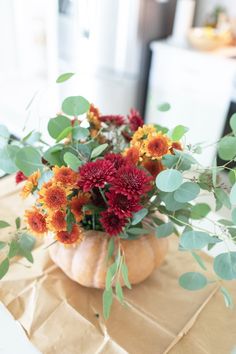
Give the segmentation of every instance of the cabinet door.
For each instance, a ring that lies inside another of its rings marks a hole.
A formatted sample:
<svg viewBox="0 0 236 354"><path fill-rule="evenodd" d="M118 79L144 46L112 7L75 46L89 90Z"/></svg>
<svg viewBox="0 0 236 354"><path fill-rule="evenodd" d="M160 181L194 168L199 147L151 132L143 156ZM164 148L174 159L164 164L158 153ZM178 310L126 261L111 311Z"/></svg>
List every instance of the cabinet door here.
<svg viewBox="0 0 236 354"><path fill-rule="evenodd" d="M236 68L234 61L217 57L212 54L201 54L190 51L167 47L161 47L154 52L151 69L147 101L146 118L146 122L150 123L152 122L167 126L171 128L179 124L186 125L190 129L187 135L186 143L191 144L202 142L207 145L218 140L222 133L231 97L232 86ZM215 146L207 149L203 155L199 159L205 166L211 163L215 154ZM159 112L156 107L163 102L169 102L171 105L171 110L165 113Z"/></svg>

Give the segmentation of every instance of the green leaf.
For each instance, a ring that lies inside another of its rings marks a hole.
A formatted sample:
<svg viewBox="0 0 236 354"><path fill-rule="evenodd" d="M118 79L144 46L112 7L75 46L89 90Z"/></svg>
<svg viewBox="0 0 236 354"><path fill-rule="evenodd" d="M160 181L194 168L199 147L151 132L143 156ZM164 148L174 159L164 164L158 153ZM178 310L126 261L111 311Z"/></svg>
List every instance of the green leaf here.
<svg viewBox="0 0 236 354"><path fill-rule="evenodd" d="M86 140L86 139L90 134L89 130L86 128L81 127L79 126L75 126L74 128L73 126L72 135L73 139L78 140Z"/></svg>
<svg viewBox="0 0 236 354"><path fill-rule="evenodd" d="M175 166L179 160L179 158L175 155L167 154L162 157L162 161L161 159L163 165L168 168L172 168L175 167Z"/></svg>
<svg viewBox="0 0 236 354"><path fill-rule="evenodd" d="M62 152L64 146L62 144L58 144L51 147L44 153L43 157L51 166L55 166L56 165L60 167L64 164L64 160L63 162L61 151Z"/></svg>
<svg viewBox="0 0 236 354"><path fill-rule="evenodd" d="M44 183L48 182L53 176L54 174L51 170L47 170L45 171L44 171L38 181L38 189L41 189L43 184Z"/></svg>
<svg viewBox="0 0 236 354"><path fill-rule="evenodd" d="M217 181L217 160L218 159L214 158L212 169L212 183L215 188Z"/></svg>
<svg viewBox="0 0 236 354"><path fill-rule="evenodd" d="M107 269L106 278L106 290L109 290L112 286L112 284L113 278L116 272L117 268L117 264L115 263L114 263Z"/></svg>
<svg viewBox="0 0 236 354"><path fill-rule="evenodd" d="M8 256L9 258L13 258L14 257L18 254L20 246L19 245L17 241L16 240L12 240L10 244L10 246Z"/></svg>
<svg viewBox="0 0 236 354"><path fill-rule="evenodd" d="M30 147L25 147L19 150L16 155L16 159L15 161L17 166L26 176L30 176L34 171L40 170L42 173L43 167L44 167L42 163L41 156L37 149L34 148L29 146Z"/></svg>
<svg viewBox="0 0 236 354"><path fill-rule="evenodd" d="M130 289L131 289L131 285L129 281L128 273L128 269L126 264L124 263L122 263L121 267L121 271L124 282L126 286Z"/></svg>
<svg viewBox="0 0 236 354"><path fill-rule="evenodd" d="M158 124L154 124L154 128L155 127L157 132L161 132L161 133L165 134L170 130L168 128Z"/></svg>
<svg viewBox="0 0 236 354"><path fill-rule="evenodd" d="M230 121L230 126L235 136L236 134L236 113L235 113L231 116Z"/></svg>
<svg viewBox="0 0 236 354"><path fill-rule="evenodd" d="M122 288L119 281L117 281L115 286L116 294L118 299L122 304L124 301L124 297Z"/></svg>
<svg viewBox="0 0 236 354"><path fill-rule="evenodd" d="M218 152L221 159L227 161L233 159L236 155L236 137L228 136L224 136L220 141L218 145Z"/></svg>
<svg viewBox="0 0 236 354"><path fill-rule="evenodd" d="M131 224L134 225L138 224L141 220L143 220L144 217L148 214L148 210L145 208L142 209L137 212L133 214L133 216Z"/></svg>
<svg viewBox="0 0 236 354"><path fill-rule="evenodd" d="M172 192L179 188L182 183L183 179L182 175L179 171L172 169L168 169L170 170L165 170L159 173L156 179L156 185L161 191L168 192Z"/></svg>
<svg viewBox="0 0 236 354"><path fill-rule="evenodd" d="M21 255L22 256L26 258L30 263L33 263L34 261L33 257L31 252L25 249L20 249L19 252Z"/></svg>
<svg viewBox="0 0 236 354"><path fill-rule="evenodd" d="M226 307L231 309L235 306L234 305L232 297L228 291L225 287L221 286L220 289L221 292L224 298L225 303Z"/></svg>
<svg viewBox="0 0 236 354"><path fill-rule="evenodd" d="M234 170L230 170L228 174L229 182L230 180L231 185L234 185L236 182L236 169L232 169Z"/></svg>
<svg viewBox="0 0 236 354"><path fill-rule="evenodd" d="M104 290L103 295L103 315L106 320L109 318L110 314L110 312L113 300L113 295L112 288L111 288L107 290Z"/></svg>
<svg viewBox="0 0 236 354"><path fill-rule="evenodd" d="M191 182L185 182L175 191L174 196L174 197L177 202L184 203L188 202L196 198L200 192L200 188L198 185L198 184Z"/></svg>
<svg viewBox="0 0 236 354"><path fill-rule="evenodd" d="M7 145L0 149L0 169L9 174L14 173L18 170L15 161L17 153L20 149L18 146L11 145Z"/></svg>
<svg viewBox="0 0 236 354"><path fill-rule="evenodd" d="M2 220L0 220L0 229L5 228L10 226L11 225L7 222Z"/></svg>
<svg viewBox="0 0 236 354"><path fill-rule="evenodd" d="M75 73L64 73L62 74L57 78L56 83L61 83L66 81L70 79Z"/></svg>
<svg viewBox="0 0 236 354"><path fill-rule="evenodd" d="M179 141L183 136L186 132L188 132L189 129L186 127L182 125L179 125L174 128L172 133L171 138L174 141Z"/></svg>
<svg viewBox="0 0 236 354"><path fill-rule="evenodd" d="M212 243L212 238L206 232L191 230L193 231L184 232L181 237L180 239L180 243L185 249L190 250L197 249L201 249L207 245L207 244Z"/></svg>
<svg viewBox="0 0 236 354"><path fill-rule="evenodd" d="M108 244L107 257L108 260L112 257L114 252L115 246L114 241L114 237L111 237L109 240Z"/></svg>
<svg viewBox="0 0 236 354"><path fill-rule="evenodd" d="M99 156L107 149L108 145L107 143L105 144L100 145L93 149L91 155L91 159L93 159Z"/></svg>
<svg viewBox="0 0 236 354"><path fill-rule="evenodd" d="M81 96L72 96L65 99L62 104L62 111L67 114L73 116L81 115L85 113L89 110L90 106L89 102L83 97Z"/></svg>
<svg viewBox="0 0 236 354"><path fill-rule="evenodd" d="M192 291L199 290L203 288L207 285L208 282L206 277L200 273L198 272L186 272L188 273L184 273L179 279L179 285L185 289Z"/></svg>
<svg viewBox="0 0 236 354"><path fill-rule="evenodd" d="M165 102L163 103L159 105L158 105L157 109L162 112L166 112L170 110L171 109L171 105L169 103Z"/></svg>
<svg viewBox="0 0 236 354"><path fill-rule="evenodd" d="M5 260L4 259L0 265L0 279L1 279L5 276L9 269L9 260L7 257Z"/></svg>
<svg viewBox="0 0 236 354"><path fill-rule="evenodd" d="M16 229L19 230L21 225L21 221L20 217L17 217L15 220Z"/></svg>
<svg viewBox="0 0 236 354"><path fill-rule="evenodd" d="M193 252L192 253L191 251L192 255L196 261L203 270L207 270L207 269L203 260L197 253Z"/></svg>
<svg viewBox="0 0 236 354"><path fill-rule="evenodd" d="M234 205L236 205L236 183L235 183L232 188L230 192L230 202Z"/></svg>
<svg viewBox="0 0 236 354"><path fill-rule="evenodd" d="M4 248L6 246L6 242L0 241L0 250Z"/></svg>
<svg viewBox="0 0 236 354"><path fill-rule="evenodd" d="M208 204L204 203L200 203L195 205L194 205L191 210L191 215L190 215L192 219L197 219L195 220L201 219L207 216L211 209Z"/></svg>
<svg viewBox="0 0 236 354"><path fill-rule="evenodd" d="M167 222L169 223L165 223L156 227L156 234L157 238L163 238L171 235L174 231L174 227L172 223L173 222Z"/></svg>
<svg viewBox="0 0 236 354"><path fill-rule="evenodd" d="M231 209L231 205L230 200L228 195L225 191L220 188L215 188L214 190L215 196L223 205L229 209Z"/></svg>
<svg viewBox="0 0 236 354"><path fill-rule="evenodd" d="M10 137L10 133L8 129L5 125L0 124L0 138L4 138L6 141L7 142Z"/></svg>
<svg viewBox="0 0 236 354"><path fill-rule="evenodd" d="M78 171L78 169L82 164L82 163L75 155L70 152L66 152L63 157L65 162L70 168L76 172Z"/></svg>
<svg viewBox="0 0 236 354"><path fill-rule="evenodd" d="M147 230L142 228L134 227L133 228L129 228L127 231L127 233L131 234L132 235L143 235L148 234L151 232Z"/></svg>
<svg viewBox="0 0 236 354"><path fill-rule="evenodd" d="M59 135L56 140L56 144L57 143L66 138L67 138L72 131L72 126L65 128Z"/></svg>
<svg viewBox="0 0 236 354"><path fill-rule="evenodd" d="M226 252L228 253L223 253L215 257L214 260L213 267L216 274L221 278L227 280L231 280L236 279L236 252Z"/></svg>
<svg viewBox="0 0 236 354"><path fill-rule="evenodd" d="M71 121L69 118L62 115L60 115L58 116L50 119L48 123L48 131L51 137L55 139L57 139L60 134L68 127L71 127Z"/></svg>

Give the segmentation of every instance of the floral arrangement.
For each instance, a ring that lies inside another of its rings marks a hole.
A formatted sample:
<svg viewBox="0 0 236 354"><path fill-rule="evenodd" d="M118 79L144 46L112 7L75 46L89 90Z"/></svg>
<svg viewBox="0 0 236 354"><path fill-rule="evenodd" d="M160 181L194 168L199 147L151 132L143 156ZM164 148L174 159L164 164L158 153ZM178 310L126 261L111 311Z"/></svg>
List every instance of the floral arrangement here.
<svg viewBox="0 0 236 354"><path fill-rule="evenodd" d="M232 209L232 218L228 220L222 219L214 221L209 218L211 207L206 203L196 202L201 190L214 198L216 211L223 207L230 209L236 204L236 171L228 165L236 158L236 114L230 120L232 132L218 142L218 151L221 158L227 162L223 165L204 168L198 163L195 155L201 153L202 148L200 144L192 146L185 143L185 135L189 129L181 125L175 127L171 130L156 124L146 125L138 112L133 109L127 117L119 115L102 115L96 107L81 96L73 96L65 99L62 104L62 112L48 121L48 133L54 141L51 147L43 141L40 132L33 131L19 141L12 138L5 126L0 126L1 145L0 168L7 173L16 173L16 183L22 183L21 197L25 198L32 194L35 196L35 205L30 209L25 211L26 228L21 226L21 218L16 218L16 231L12 232L10 241L0 241L0 249L5 252L5 257L0 266L0 279L7 273L11 259L16 256L23 256L33 263L32 250L34 243L31 235L42 237L52 232L55 238L54 242L59 242L68 247L73 247L83 241L83 234L85 230L103 231L110 236L108 251L108 259L113 258L115 262L109 265L103 298L105 318L109 315L114 290L121 303L124 299L119 277L122 276L127 287L131 287L129 281L128 270L120 247L117 252L113 244L121 239L133 240L150 233L150 228L160 239L175 233L179 238L180 251L190 251L203 272L187 272L180 277L179 284L187 290L198 290L213 282L219 282L227 306L232 306L232 299L226 288L221 285L221 279L231 280L236 279L236 252L229 251L220 254L212 261L216 279L208 279L204 274L206 267L198 251L206 247L210 249L219 243L235 242L236 233L236 209ZM220 177L220 173L223 169L231 171L228 176L230 187L225 186ZM214 231L202 228L200 221L207 218L214 224ZM0 220L0 228L10 227L8 222ZM71 75L60 76L58 82L62 82ZM165 104L158 108L163 111L168 108Z"/></svg>

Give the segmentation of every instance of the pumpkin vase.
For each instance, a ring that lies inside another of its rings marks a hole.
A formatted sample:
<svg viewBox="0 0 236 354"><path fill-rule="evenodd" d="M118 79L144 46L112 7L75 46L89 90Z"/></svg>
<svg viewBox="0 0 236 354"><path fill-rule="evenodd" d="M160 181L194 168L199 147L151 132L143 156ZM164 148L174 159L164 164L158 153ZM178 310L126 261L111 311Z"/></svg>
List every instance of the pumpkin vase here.
<svg viewBox="0 0 236 354"><path fill-rule="evenodd" d="M108 244L110 238L105 232L89 230L84 232L83 240L79 244L70 247L66 247L62 244L58 242L50 246L49 250L51 258L58 267L70 278L83 286L95 288L104 289L107 269L109 265L107 260ZM166 238L157 239L152 233L133 240L120 240L121 246L124 253L126 265L128 266L129 280L131 284L136 284L141 282L147 278L153 271L161 265L168 251L168 242ZM124 285L122 278L121 285ZM111 258L110 263L114 262Z"/></svg>

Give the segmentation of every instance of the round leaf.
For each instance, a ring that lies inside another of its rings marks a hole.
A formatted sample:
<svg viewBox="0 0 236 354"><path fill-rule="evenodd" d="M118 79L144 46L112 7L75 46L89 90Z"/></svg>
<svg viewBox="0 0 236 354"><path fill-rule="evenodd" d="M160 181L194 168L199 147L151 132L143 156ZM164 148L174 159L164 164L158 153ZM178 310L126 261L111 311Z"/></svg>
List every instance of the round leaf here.
<svg viewBox="0 0 236 354"><path fill-rule="evenodd" d="M160 192L160 194L159 194L162 200L165 204L167 210L172 211L176 211L185 207L186 205L186 203L180 203L175 200L174 196L174 192L172 193L168 193Z"/></svg>
<svg viewBox="0 0 236 354"><path fill-rule="evenodd" d="M32 147L25 147L21 149L17 152L16 159L16 164L19 169L20 170L27 176L31 175L31 174L37 170L43 171L43 165L41 160L41 156L37 149L36 149Z"/></svg>
<svg viewBox="0 0 236 354"><path fill-rule="evenodd" d="M212 241L211 237L206 233L204 232L192 230L193 231L188 231L183 233L180 239L180 242L181 246L188 250L198 249L202 249L204 247Z"/></svg>
<svg viewBox="0 0 236 354"><path fill-rule="evenodd" d="M236 252L226 252L228 253L223 253L215 257L213 265L214 270L217 275L221 278L227 280L231 280L236 279Z"/></svg>
<svg viewBox="0 0 236 354"><path fill-rule="evenodd" d="M187 272L189 273L184 273L179 279L179 285L185 289L192 291L199 290L203 288L207 285L208 282L206 277L200 273L198 272Z"/></svg>
<svg viewBox="0 0 236 354"><path fill-rule="evenodd" d="M56 165L60 167L64 164L61 154L62 148L63 150L63 146L62 144L58 144L51 147L47 150L46 151L43 156L46 161L51 165L53 166Z"/></svg>
<svg viewBox="0 0 236 354"><path fill-rule="evenodd" d="M218 152L221 159L227 161L233 159L236 155L236 137L228 136L224 136L220 141L218 145Z"/></svg>
<svg viewBox="0 0 236 354"><path fill-rule="evenodd" d="M169 103L165 102L163 103L159 105L158 105L157 109L162 112L166 112L170 110L171 109L171 105Z"/></svg>
<svg viewBox="0 0 236 354"><path fill-rule="evenodd" d="M62 108L63 112L69 115L74 116L80 115L86 113L89 109L90 105L88 101L84 98L81 96L72 96L65 99L62 104Z"/></svg>
<svg viewBox="0 0 236 354"><path fill-rule="evenodd" d="M172 192L179 188L182 183L183 179L182 175L179 171L172 169L168 169L170 170L161 171L163 172L159 173L156 179L156 185L161 191L168 192Z"/></svg>
<svg viewBox="0 0 236 354"><path fill-rule="evenodd" d="M63 157L65 162L67 165L68 166L73 170L77 172L79 167L80 167L82 163L75 155L70 152L66 152Z"/></svg>
<svg viewBox="0 0 236 354"><path fill-rule="evenodd" d="M236 113L235 113L231 116L230 121L230 126L235 136L236 132Z"/></svg>
<svg viewBox="0 0 236 354"><path fill-rule="evenodd" d="M78 126L74 127L72 131L72 135L73 139L78 140L85 140L89 135L89 130L87 128L79 127L81 126Z"/></svg>
<svg viewBox="0 0 236 354"><path fill-rule="evenodd" d="M49 120L48 125L48 131L51 137L55 139L57 139L59 136L67 127L71 127L71 122L69 118L61 115L59 116L58 116Z"/></svg>
<svg viewBox="0 0 236 354"><path fill-rule="evenodd" d="M9 174L16 172L18 169L15 162L16 155L17 153L20 149L19 147L12 145L7 145L0 149L0 169Z"/></svg>
<svg viewBox="0 0 236 354"><path fill-rule="evenodd" d="M200 192L200 188L198 185L198 184L191 182L185 182L175 191L174 196L177 202L183 203L188 202L196 198Z"/></svg>
<svg viewBox="0 0 236 354"><path fill-rule="evenodd" d="M173 130L171 137L173 141L179 141L183 136L189 129L186 127L182 125L177 125L179 126L176 126Z"/></svg>
<svg viewBox="0 0 236 354"><path fill-rule="evenodd" d="M137 212L133 214L132 225L136 225L137 224L148 214L148 210L145 208L142 209Z"/></svg>
<svg viewBox="0 0 236 354"><path fill-rule="evenodd" d="M169 223L165 223L160 225L156 227L156 234L157 238L162 238L170 236L174 231L174 227L172 223L173 222L167 222Z"/></svg>
<svg viewBox="0 0 236 354"><path fill-rule="evenodd" d="M100 145L93 149L91 155L91 159L92 159L99 156L100 155L105 151L108 146L107 142L106 144L104 144Z"/></svg>
<svg viewBox="0 0 236 354"><path fill-rule="evenodd" d="M194 219L201 219L205 217L211 210L208 204L204 203L201 203L194 205L191 210L191 218Z"/></svg>

